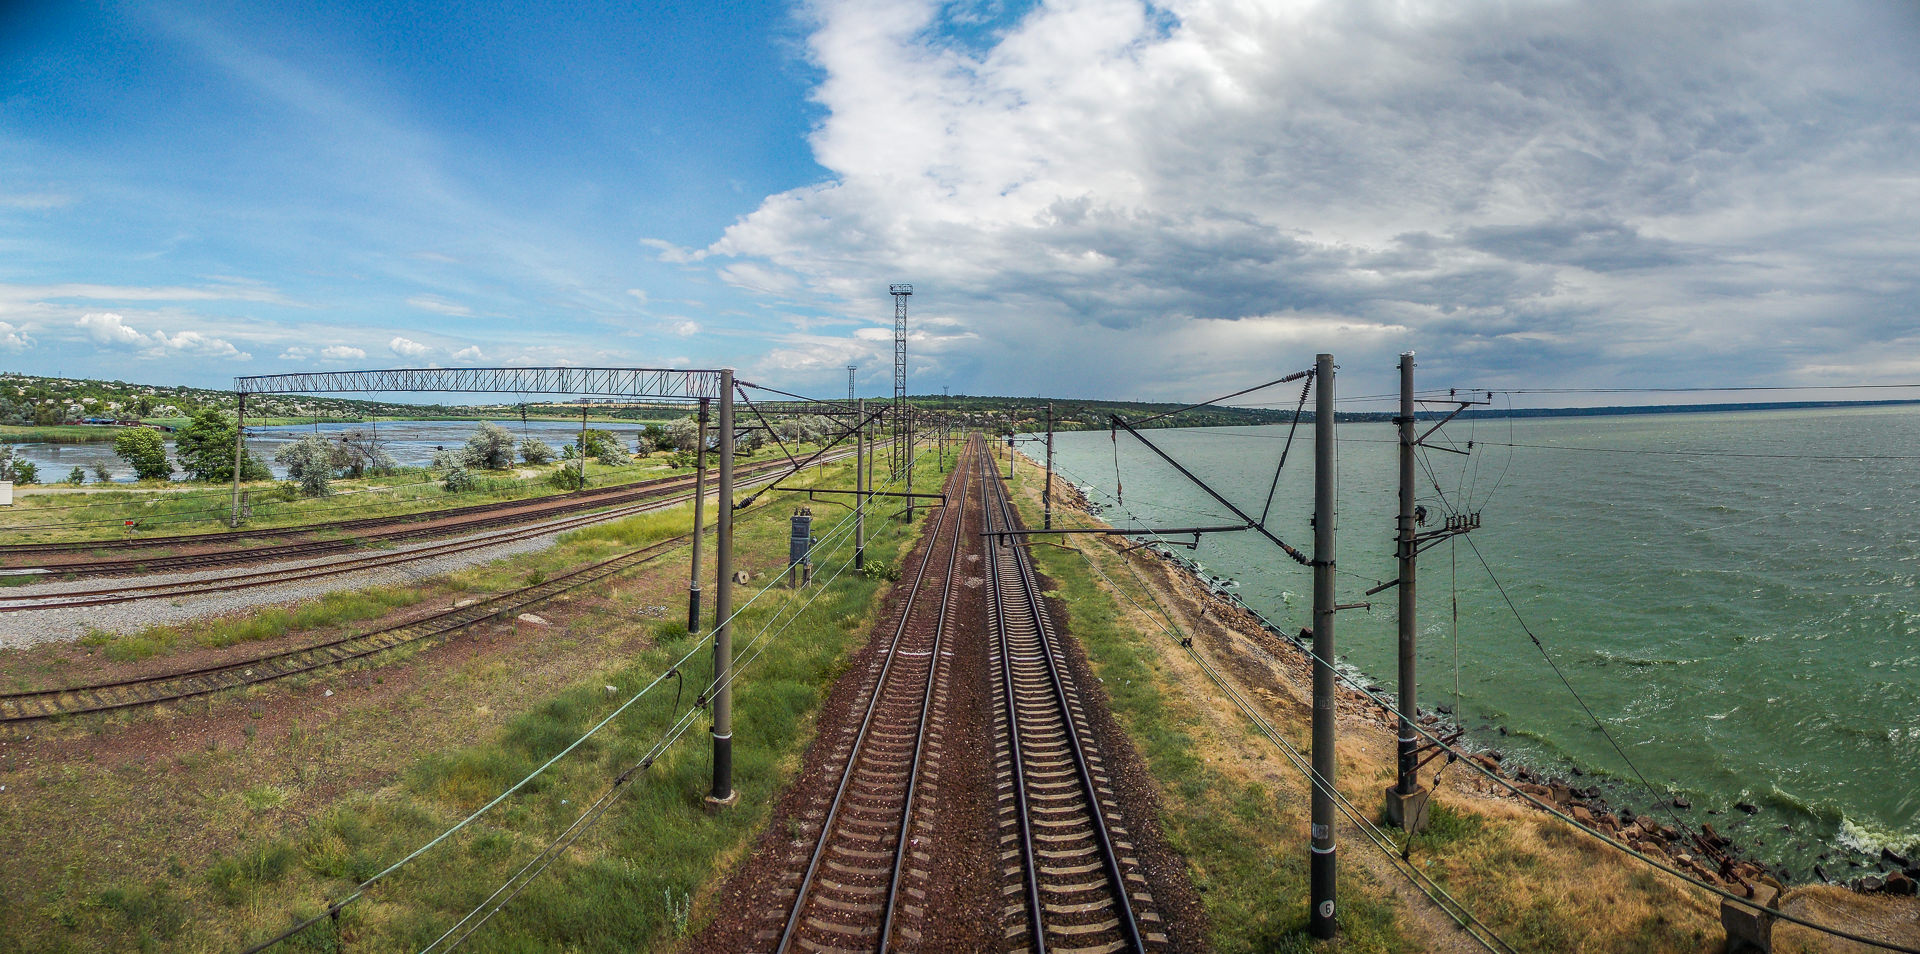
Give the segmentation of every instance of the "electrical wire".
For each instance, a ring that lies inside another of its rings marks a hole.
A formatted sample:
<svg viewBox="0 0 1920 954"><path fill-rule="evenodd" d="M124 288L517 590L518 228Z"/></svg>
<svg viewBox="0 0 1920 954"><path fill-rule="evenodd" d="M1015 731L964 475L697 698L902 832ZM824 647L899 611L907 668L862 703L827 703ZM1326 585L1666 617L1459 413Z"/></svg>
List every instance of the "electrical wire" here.
<svg viewBox="0 0 1920 954"><path fill-rule="evenodd" d="M1383 852L1390 864L1486 950L1516 950L1442 886L1409 864L1396 863L1390 841L1341 793L1314 770L1308 760L1252 706L1250 702L1203 656L1171 626L1172 615L1138 576L1130 561L1125 561L1144 591L1168 622L1161 625L1162 631L1179 644L1251 723L1278 748L1313 787L1330 794L1340 811L1363 836ZM1115 583L1084 550L1076 550L1111 591L1126 598L1151 621L1155 617Z"/></svg>
<svg viewBox="0 0 1920 954"><path fill-rule="evenodd" d="M351 894L328 905L323 914L296 925L279 935L247 949L243 954L257 954L290 938L362 896L369 887L431 850L471 824L537 778L600 731L668 678L678 678L678 670L708 646L704 641L696 641L694 646L676 660L664 671L603 719L516 783L454 825L381 871L357 884ZM779 576L774 576L724 620L716 621L714 629L731 624L749 607L779 582ZM849 513L823 536L823 540L835 538L846 532L853 524L853 514ZM709 690L732 682L730 678L724 683L717 679L709 683ZM757 635L748 645L759 640Z"/></svg>
<svg viewBox="0 0 1920 954"><path fill-rule="evenodd" d="M1679 829L1688 833L1718 861L1726 861L1725 856L1682 819L1669 803L1663 803L1648 781L1602 721L1595 715L1519 612L1508 592L1469 535L1466 541L1518 624L1589 719L1638 779L1650 798L1657 804L1663 804L1668 815Z"/></svg>
<svg viewBox="0 0 1920 954"><path fill-rule="evenodd" d="M1520 789L1510 781L1489 770L1483 765L1468 758L1454 745L1446 742L1410 716L1405 716L1389 701L1370 691L1338 666L1334 661L1320 659L1309 646L1302 645L1296 640L1286 640L1287 644L1293 646L1312 660L1326 665L1340 680L1369 701L1389 714L1400 717L1417 732L1437 747L1447 752L1451 760L1465 761L1470 768L1540 809L1546 811L1582 832L1598 839L1609 846L1680 880L1726 899L1750 904L1750 900L1718 886L1699 879L1686 872L1651 857L1589 826L1585 825L1551 805ZM1888 950L1898 951L1904 954L1920 954L1920 949L1858 935L1829 925L1822 924L1782 911L1770 909L1769 913L1774 917L1834 936ZM1282 631L1262 614L1242 603L1241 607L1270 631L1278 633ZM1681 829L1693 835L1695 840L1708 848L1711 854L1713 849L1698 835L1682 823ZM1618 746L1604 726L1595 717L1595 722L1618 751ZM1621 752L1623 758L1639 776L1638 768ZM1457 628L1457 601L1453 613ZM1642 776L1641 781L1651 792L1651 787ZM1436 479L1434 488L1444 496L1444 492L1440 490ZM1509 598L1508 603L1518 619L1518 615ZM1529 630L1529 636L1539 643ZM1456 712L1458 695L1456 685ZM1593 719L1592 712L1588 710L1589 717ZM1480 555L1475 545L1476 556ZM1575 693L1576 701L1580 697ZM1581 707L1586 708L1582 700ZM1545 653L1543 644L1540 648ZM1555 665L1556 674L1559 668Z"/></svg>

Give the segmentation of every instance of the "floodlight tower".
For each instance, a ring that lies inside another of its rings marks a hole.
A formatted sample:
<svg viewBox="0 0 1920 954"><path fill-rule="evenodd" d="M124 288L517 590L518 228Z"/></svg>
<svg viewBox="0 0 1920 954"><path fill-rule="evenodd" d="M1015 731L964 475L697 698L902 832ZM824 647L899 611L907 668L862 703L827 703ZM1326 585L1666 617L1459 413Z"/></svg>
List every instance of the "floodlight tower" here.
<svg viewBox="0 0 1920 954"><path fill-rule="evenodd" d="M851 403L855 398L855 385L857 366L847 366L848 376L848 398Z"/></svg>
<svg viewBox="0 0 1920 954"><path fill-rule="evenodd" d="M911 284L898 283L889 285L895 304L895 334L894 395L892 408L893 424L892 472L894 479L899 480L906 474L911 463L911 427L906 405L906 392L907 300L913 293Z"/></svg>

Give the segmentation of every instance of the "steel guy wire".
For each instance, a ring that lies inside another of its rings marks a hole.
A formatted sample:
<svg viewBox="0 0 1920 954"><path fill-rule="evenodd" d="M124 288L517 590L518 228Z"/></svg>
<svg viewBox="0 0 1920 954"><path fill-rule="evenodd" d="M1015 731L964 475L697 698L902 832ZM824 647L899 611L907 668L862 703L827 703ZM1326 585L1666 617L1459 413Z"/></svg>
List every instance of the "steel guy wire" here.
<svg viewBox="0 0 1920 954"><path fill-rule="evenodd" d="M1334 661L1321 660L1309 646L1300 645L1296 640L1284 640L1288 645L1292 646L1312 660L1328 665L1337 678L1381 709L1393 715L1402 717L1418 733L1439 748L1447 752L1451 759L1465 762L1470 768L1540 809L1548 812L1574 828L1601 841L1609 846L1680 880L1726 899L1748 903L1748 899L1720 887L1701 880L1688 873L1653 858L1591 827L1581 823L1556 807L1520 789L1510 781L1490 771L1483 765L1468 758L1456 745L1445 742L1416 719L1401 713L1393 703L1369 691ZM1818 931L1849 940L1904 954L1920 954L1920 948L1903 946L1897 943L1877 940L1811 921L1783 911L1771 911L1775 917ZM1273 632L1282 632L1267 617L1251 607L1241 604L1242 608ZM1509 608L1519 617L1509 601ZM1611 735L1601 726L1611 742ZM1642 785L1647 784L1642 776ZM1455 613L1457 625L1457 607ZM1521 620L1524 629L1526 624Z"/></svg>
<svg viewBox="0 0 1920 954"><path fill-rule="evenodd" d="M1514 795L1614 849L1684 882L1727 900L1751 905L1750 899L1699 879L1690 874L1647 855L1570 816L1551 803L1545 802L1471 758L1454 744L1448 743L1415 719L1409 719L1408 724L1435 746ZM1779 909L1768 909L1771 916L1837 937L1904 954L1920 954L1920 948L1869 938L1809 920ZM1384 712L1397 716L1401 715L1395 704L1368 690L1333 663L1328 663L1336 677ZM1321 661L1310 647L1289 639L1286 643L1311 659ZM1273 624L1257 611L1243 607L1260 622L1277 631Z"/></svg>
<svg viewBox="0 0 1920 954"><path fill-rule="evenodd" d="M516 897L558 857L560 850L568 847L602 816L636 771L649 767L692 728L704 706L696 705L684 711L641 760L624 772L567 829L470 912L420 952L427 954L473 918L479 915L479 920L448 947L447 952L455 949ZM741 650L754 649L752 653L730 661L728 677L711 682L706 692L730 686L766 649L755 645L782 635L839 577L853 561L850 555L839 562L839 566L776 631L769 625L762 628ZM511 892L483 915L479 913L511 887Z"/></svg>
<svg viewBox="0 0 1920 954"><path fill-rule="evenodd" d="M1254 709L1237 689L1229 684L1213 665L1193 647L1182 645L1188 654L1256 727L1282 750L1287 759L1317 788L1330 794L1341 811L1366 839L1382 851L1391 865L1487 950L1494 950L1494 944L1508 951L1515 950L1453 895L1405 860L1404 848L1397 864L1390 841L1381 830L1371 824L1344 795L1318 775L1294 746ZM1077 550L1091 568L1116 593L1124 597L1152 621L1153 615L1107 576L1084 550ZM1168 622L1161 625L1162 631L1178 642L1178 635L1171 625L1171 615L1140 577L1130 561L1125 561L1142 588Z"/></svg>
<svg viewBox="0 0 1920 954"><path fill-rule="evenodd" d="M1471 538L1466 541L1492 581L1516 621L1549 664L1555 674L1588 717L1630 769L1656 803L1661 802L1652 786L1620 745L1606 726L1593 712L1567 678L1541 641L1522 617L1513 601ZM1725 856L1703 838L1679 816L1669 802L1665 811L1680 829L1695 837L1716 860L1725 861Z"/></svg>
<svg viewBox="0 0 1920 954"><path fill-rule="evenodd" d="M351 895L328 906L329 914L361 896L367 888L425 853L475 821L535 779L600 731L668 678L677 675L679 668L708 646L705 640L696 640L694 646L676 660L664 671L598 723L509 788L450 828L378 873L358 884ZM273 939L248 949L247 954L253 954L279 943L318 920L316 917ZM750 604L780 580L776 575L725 621L728 625ZM829 537L836 535L851 523L851 513L827 533ZM710 683L710 688L722 685L717 679ZM714 629L723 624L716 622Z"/></svg>

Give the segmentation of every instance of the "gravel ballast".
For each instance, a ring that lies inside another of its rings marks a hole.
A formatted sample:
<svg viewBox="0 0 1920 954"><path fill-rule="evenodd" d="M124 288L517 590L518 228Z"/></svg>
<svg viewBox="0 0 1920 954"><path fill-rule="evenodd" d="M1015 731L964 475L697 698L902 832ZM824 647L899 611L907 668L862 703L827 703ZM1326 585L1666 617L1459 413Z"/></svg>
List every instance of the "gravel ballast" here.
<svg viewBox="0 0 1920 954"><path fill-rule="evenodd" d="M93 632L131 635L151 625L177 623L272 605L284 605L321 597L331 592L410 583L521 554L548 549L569 527L488 546L407 562L314 578L232 591L175 596L163 594L130 602L58 609L10 611L0 615L0 648L23 648L46 642L75 641ZM386 556L442 547L461 540L472 541L523 533L523 527L401 546L388 550L359 552L276 565L276 569L321 567L364 558L373 552ZM8 589L0 599L12 600L102 589L102 581L97 579L23 586ZM194 572L130 577L129 586L219 580L235 574L235 567ZM256 572L260 567L248 567L239 572Z"/></svg>

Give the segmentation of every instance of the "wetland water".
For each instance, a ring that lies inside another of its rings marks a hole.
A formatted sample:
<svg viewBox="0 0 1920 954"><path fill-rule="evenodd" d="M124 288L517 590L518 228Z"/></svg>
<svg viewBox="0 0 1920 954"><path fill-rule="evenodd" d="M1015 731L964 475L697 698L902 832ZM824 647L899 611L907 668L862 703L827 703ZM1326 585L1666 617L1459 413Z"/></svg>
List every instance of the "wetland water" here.
<svg viewBox="0 0 1920 954"><path fill-rule="evenodd" d="M473 421L399 421L379 423L376 429L386 448L400 466L427 466L438 448L454 449L464 444L479 422ZM39 467L39 480L46 485L60 482L75 465L87 470L90 483L95 462L107 464L118 481L131 482L133 472L115 455L111 440L86 443L23 442L14 444L15 454L33 462ZM273 454L282 446L314 432L330 439L350 430L371 431L376 426L364 423L324 423L270 426L247 426L249 451L267 462L276 477L285 477L285 468L273 461ZM523 424L516 419L493 421L516 435L537 437L553 446L557 454L563 444L571 444L580 427L577 421L532 420ZM625 421L616 423L592 422L588 427L613 432L631 448L633 439L646 422ZM174 449L170 434L166 443L170 460Z"/></svg>
<svg viewBox="0 0 1920 954"><path fill-rule="evenodd" d="M1692 822L1709 821L1758 855L1807 878L1817 854L1836 844L1871 852L1920 849L1920 461L1920 441L1920 409L1892 407L1453 422L1442 432L1458 446L1477 440L1471 457L1428 452L1419 500L1437 515L1450 506L1484 513L1471 539L1561 670L1659 794L1688 796ZM1419 568L1421 704L1455 706L1472 739L1555 774L1598 777L1614 802L1645 811L1652 800L1521 629L1466 540L1427 550ZM1230 515L1123 432L1056 434L1056 468L1108 509L1105 518L1172 526L1233 522ZM1339 602L1360 602L1365 589L1392 576L1397 438L1390 424L1340 425ZM1206 536L1190 558L1287 633L1311 623L1311 574L1253 533ZM1152 430L1147 436L1250 513L1259 514L1287 431L1282 427ZM1392 694L1396 653L1395 595L1374 595L1373 610L1342 612L1336 632L1340 655ZM1303 424L1276 493L1269 527L1293 545L1309 550L1313 437ZM1827 872L1842 878L1858 873L1829 860ZM1761 809L1752 817L1734 808L1740 801ZM1458 592L1457 651L1451 612Z"/></svg>

